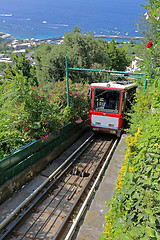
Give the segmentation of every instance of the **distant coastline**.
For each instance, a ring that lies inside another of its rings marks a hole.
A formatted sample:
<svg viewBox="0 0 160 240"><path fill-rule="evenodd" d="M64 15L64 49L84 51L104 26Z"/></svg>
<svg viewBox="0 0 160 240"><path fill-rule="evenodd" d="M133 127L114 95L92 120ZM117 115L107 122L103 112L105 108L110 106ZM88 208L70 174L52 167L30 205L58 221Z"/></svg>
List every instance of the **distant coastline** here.
<svg viewBox="0 0 160 240"><path fill-rule="evenodd" d="M140 40L144 38L140 36L131 36L125 35L127 36L113 35L105 35L99 34L101 35L96 34L98 35L93 34L94 38L111 39L127 39L129 40L131 39ZM45 42L52 41L63 40L64 38L64 36L58 36L54 37L44 38L42 40L41 38L39 39L31 38L31 40L36 40L38 42ZM2 32L0 32L0 38L4 38L9 39L7 38L13 39L17 39L22 40L20 39L15 37L10 34ZM28 37L27 39L23 39L23 41L30 39Z"/></svg>
<svg viewBox="0 0 160 240"><path fill-rule="evenodd" d="M139 40L143 39L143 37L131 36L124 36L110 35L92 35L96 38L105 38L114 39L112 38L121 39L132 39ZM60 40L64 39L64 36L58 36L60 37L55 37L40 39L37 40L40 42L51 41Z"/></svg>
<svg viewBox="0 0 160 240"><path fill-rule="evenodd" d="M111 35L94 35L95 38L112 38L125 39L135 39L140 40L138 39L143 39L143 37L129 36L125 36Z"/></svg>

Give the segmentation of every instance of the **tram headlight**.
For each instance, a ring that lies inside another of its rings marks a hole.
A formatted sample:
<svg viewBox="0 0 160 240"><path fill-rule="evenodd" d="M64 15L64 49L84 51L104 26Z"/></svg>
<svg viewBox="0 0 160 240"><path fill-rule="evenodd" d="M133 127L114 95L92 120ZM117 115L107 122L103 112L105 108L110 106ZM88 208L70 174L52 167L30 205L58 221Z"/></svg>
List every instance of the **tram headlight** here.
<svg viewBox="0 0 160 240"><path fill-rule="evenodd" d="M116 131L112 130L108 131L112 134L116 134Z"/></svg>

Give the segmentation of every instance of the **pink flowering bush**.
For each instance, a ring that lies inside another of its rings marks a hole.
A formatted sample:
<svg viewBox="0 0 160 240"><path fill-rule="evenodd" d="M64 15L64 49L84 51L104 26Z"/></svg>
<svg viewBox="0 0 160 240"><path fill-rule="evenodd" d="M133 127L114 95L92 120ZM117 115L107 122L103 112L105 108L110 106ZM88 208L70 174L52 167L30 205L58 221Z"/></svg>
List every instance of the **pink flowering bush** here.
<svg viewBox="0 0 160 240"><path fill-rule="evenodd" d="M62 125L75 121L79 119L88 113L88 109L89 105L87 93L89 88L89 85L80 83L73 84L71 80L69 80L69 98L70 106L68 109L67 104L67 93L66 88L65 81L55 83L52 90L51 88L50 91L51 96L50 94L49 100L52 105L55 106L56 112L57 115L61 124ZM68 110L70 114L67 114Z"/></svg>
<svg viewBox="0 0 160 240"><path fill-rule="evenodd" d="M20 147L36 139L43 138L47 138L50 132L54 131L59 132L60 128L66 124L73 122L78 122L82 121L83 116L87 114L89 105L87 94L90 85L77 84L73 84L71 80L69 82L69 91L70 107L67 106L67 96L66 83L65 81L57 82L48 89L44 86L40 85L37 87L32 87L28 84L23 76L19 72L15 77L14 81L6 80L5 84L0 86L1 90L1 98L0 106L1 104L0 125L0 159L6 156Z"/></svg>

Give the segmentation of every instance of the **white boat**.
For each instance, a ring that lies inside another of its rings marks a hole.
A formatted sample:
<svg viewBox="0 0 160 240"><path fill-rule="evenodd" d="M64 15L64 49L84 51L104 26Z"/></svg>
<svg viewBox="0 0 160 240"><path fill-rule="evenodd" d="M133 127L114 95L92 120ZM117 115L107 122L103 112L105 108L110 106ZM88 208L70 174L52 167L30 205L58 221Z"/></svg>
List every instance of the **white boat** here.
<svg viewBox="0 0 160 240"><path fill-rule="evenodd" d="M0 16L9 17L13 16L11 15L13 14L0 14Z"/></svg>

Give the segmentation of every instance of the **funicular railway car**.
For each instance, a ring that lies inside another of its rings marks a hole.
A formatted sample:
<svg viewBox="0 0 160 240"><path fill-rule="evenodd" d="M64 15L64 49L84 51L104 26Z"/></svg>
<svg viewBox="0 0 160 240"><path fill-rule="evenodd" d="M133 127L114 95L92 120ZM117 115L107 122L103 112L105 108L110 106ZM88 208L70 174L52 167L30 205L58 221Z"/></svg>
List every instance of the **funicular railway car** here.
<svg viewBox="0 0 160 240"><path fill-rule="evenodd" d="M136 87L137 87L136 83L127 80L123 80L121 81L112 81L105 83L92 83L91 86L91 107L89 113L89 126L95 131L97 130L110 133L115 134L119 137L120 137L122 129L123 129L125 120L124 118L126 110L130 107L134 97L134 93L136 92Z"/></svg>

